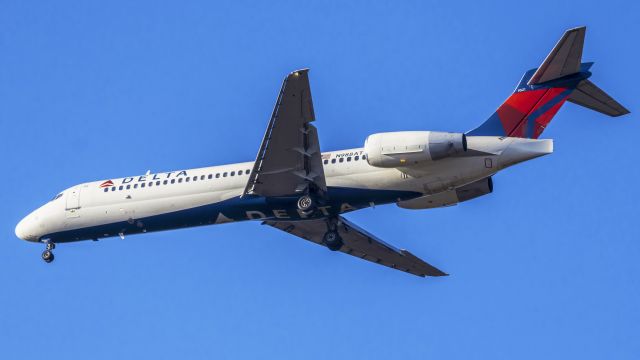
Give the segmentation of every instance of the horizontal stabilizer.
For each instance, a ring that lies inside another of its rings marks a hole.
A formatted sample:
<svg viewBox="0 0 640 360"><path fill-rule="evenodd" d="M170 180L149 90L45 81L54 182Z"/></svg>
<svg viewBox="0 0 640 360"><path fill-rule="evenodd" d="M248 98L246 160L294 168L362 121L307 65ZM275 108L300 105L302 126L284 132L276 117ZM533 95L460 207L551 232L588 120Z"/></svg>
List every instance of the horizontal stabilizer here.
<svg viewBox="0 0 640 360"><path fill-rule="evenodd" d="M581 81L575 90L571 94L568 99L568 101L585 107L598 112L614 117L624 115L630 113L627 109L616 101L590 81L585 79L586 80Z"/></svg>
<svg viewBox="0 0 640 360"><path fill-rule="evenodd" d="M542 83L580 72L580 68L586 29L585 26L567 30L562 37L531 78L527 85L533 85Z"/></svg>

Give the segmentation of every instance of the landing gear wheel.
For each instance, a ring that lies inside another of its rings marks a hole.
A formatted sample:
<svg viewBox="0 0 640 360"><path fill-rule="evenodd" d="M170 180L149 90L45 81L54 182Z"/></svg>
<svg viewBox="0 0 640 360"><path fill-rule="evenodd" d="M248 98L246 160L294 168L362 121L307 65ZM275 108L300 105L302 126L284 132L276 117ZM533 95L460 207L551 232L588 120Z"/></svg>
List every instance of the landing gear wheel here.
<svg viewBox="0 0 640 360"><path fill-rule="evenodd" d="M50 242L46 244L46 250L51 250L55 249L55 244L51 242Z"/></svg>
<svg viewBox="0 0 640 360"><path fill-rule="evenodd" d="M343 245L343 242L337 231L327 231L323 237L323 242L329 250L336 251L340 250Z"/></svg>
<svg viewBox="0 0 640 360"><path fill-rule="evenodd" d="M298 199L297 204L298 209L304 212L306 212L310 210L314 207L314 202L312 198L308 195L304 195Z"/></svg>
<svg viewBox="0 0 640 360"><path fill-rule="evenodd" d="M47 263L51 263L54 259L54 255L52 251L47 249L42 254L42 259Z"/></svg>

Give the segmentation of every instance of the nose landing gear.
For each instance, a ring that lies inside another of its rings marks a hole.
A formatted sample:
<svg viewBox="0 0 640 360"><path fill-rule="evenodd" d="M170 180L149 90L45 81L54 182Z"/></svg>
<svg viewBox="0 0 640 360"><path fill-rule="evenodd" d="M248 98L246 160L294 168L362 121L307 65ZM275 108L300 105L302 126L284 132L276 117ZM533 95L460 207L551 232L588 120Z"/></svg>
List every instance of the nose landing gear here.
<svg viewBox="0 0 640 360"><path fill-rule="evenodd" d="M41 256L43 260L47 263L51 263L54 259L54 255L52 251L54 248L55 250L55 244L52 242L46 242L46 248L43 252Z"/></svg>

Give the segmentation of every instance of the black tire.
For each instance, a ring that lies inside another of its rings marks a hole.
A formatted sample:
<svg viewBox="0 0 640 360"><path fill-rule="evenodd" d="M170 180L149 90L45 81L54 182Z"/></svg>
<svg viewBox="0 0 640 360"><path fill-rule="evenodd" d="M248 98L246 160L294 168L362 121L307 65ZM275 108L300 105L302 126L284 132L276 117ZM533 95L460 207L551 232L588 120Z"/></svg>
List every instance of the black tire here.
<svg viewBox="0 0 640 360"><path fill-rule="evenodd" d="M343 242L340 236L337 231L327 231L323 237L323 241L326 247L329 249L333 251L337 251L341 249L343 245Z"/></svg>
<svg viewBox="0 0 640 360"><path fill-rule="evenodd" d="M54 260L54 256L53 252L49 250L45 250L42 254L42 258L46 263L50 263Z"/></svg>
<svg viewBox="0 0 640 360"><path fill-rule="evenodd" d="M313 199L308 195L304 195L298 199L297 204L298 209L304 212L311 211L314 206L315 205Z"/></svg>

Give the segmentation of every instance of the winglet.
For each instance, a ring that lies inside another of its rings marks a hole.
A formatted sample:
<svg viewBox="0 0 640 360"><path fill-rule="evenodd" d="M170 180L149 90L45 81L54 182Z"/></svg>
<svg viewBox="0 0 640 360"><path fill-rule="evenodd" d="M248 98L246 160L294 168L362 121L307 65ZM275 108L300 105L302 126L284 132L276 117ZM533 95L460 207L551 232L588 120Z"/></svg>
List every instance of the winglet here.
<svg viewBox="0 0 640 360"><path fill-rule="evenodd" d="M580 68L586 29L584 26L567 30L528 82L528 86L542 83L580 72Z"/></svg>

